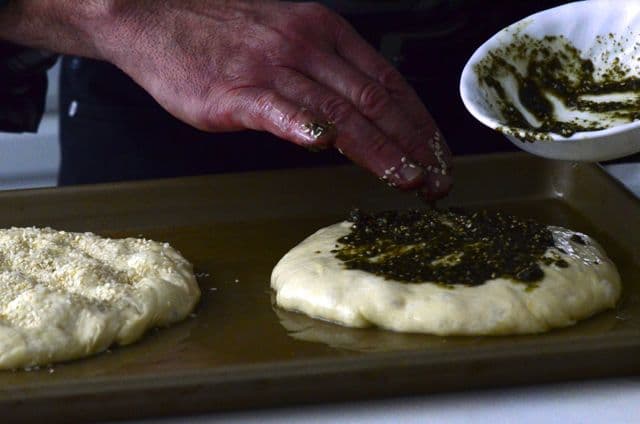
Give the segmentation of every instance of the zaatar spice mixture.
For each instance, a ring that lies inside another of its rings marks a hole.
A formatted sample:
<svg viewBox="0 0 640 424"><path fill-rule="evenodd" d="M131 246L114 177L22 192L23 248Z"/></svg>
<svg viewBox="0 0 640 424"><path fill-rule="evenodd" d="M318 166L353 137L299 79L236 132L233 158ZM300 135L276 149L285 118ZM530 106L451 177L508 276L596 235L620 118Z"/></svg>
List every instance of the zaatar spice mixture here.
<svg viewBox="0 0 640 424"><path fill-rule="evenodd" d="M640 119L640 78L633 76L632 69L622 64L618 56L624 54L628 39L623 43L613 34L596 37L596 44L604 47L598 58L602 62L607 64L606 69L597 71L592 60L587 58L563 36L546 36L539 39L516 33L509 45L493 50L474 67L480 84L492 90L493 94L488 101L496 105L507 126L497 129L526 141L549 140L548 132L568 137L578 132L599 130ZM518 108L505 90L506 81L514 81L517 87L517 99L522 106L538 123L534 125ZM568 120L559 116L556 105L551 101L552 97L570 111L573 118ZM633 56L637 58L640 46L637 42L633 47ZM605 95L614 95L607 99Z"/></svg>
<svg viewBox="0 0 640 424"><path fill-rule="evenodd" d="M331 252L349 269L357 269L406 283L435 282L446 285L459 285L478 286L493 278L508 278L533 286L545 276L539 264L543 263L563 268L569 264L557 256L544 256L548 249L554 246L553 236L547 226L528 219L522 219L501 213L456 211L447 211L431 209L366 213L356 209L350 212L351 232L337 240L341 245Z"/></svg>

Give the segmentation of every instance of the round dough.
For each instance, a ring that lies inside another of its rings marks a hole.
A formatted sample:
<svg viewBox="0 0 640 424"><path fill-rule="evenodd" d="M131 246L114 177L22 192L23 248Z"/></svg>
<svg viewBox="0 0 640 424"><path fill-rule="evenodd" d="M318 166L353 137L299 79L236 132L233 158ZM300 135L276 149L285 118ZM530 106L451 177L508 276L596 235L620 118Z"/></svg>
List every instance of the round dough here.
<svg viewBox="0 0 640 424"><path fill-rule="evenodd" d="M185 318L199 300L200 292L190 263L168 244L147 240L130 238L117 240L104 238L91 233L78 233L32 228L12 228L0 230L0 369L29 367L87 356L104 350L114 343L129 344L141 337L148 328L167 325Z"/></svg>
<svg viewBox="0 0 640 424"><path fill-rule="evenodd" d="M310 316L353 327L377 326L395 331L427 333L439 335L496 335L538 333L557 327L568 326L597 312L614 306L621 293L620 277L614 265L599 245L586 235L558 227L550 227L556 247L562 248L566 254L554 248L548 249L546 254L559 256L570 264L565 268L539 263L546 276L530 290L526 284L508 279L496 278L478 286L456 285L448 288L431 282L417 283L402 283L359 270L348 269L330 252L338 244L337 240L350 232L351 222L345 221L317 231L286 254L274 268L271 278L271 286L276 292L276 303L283 308L305 313ZM583 245L570 240L576 233L587 242Z"/></svg>

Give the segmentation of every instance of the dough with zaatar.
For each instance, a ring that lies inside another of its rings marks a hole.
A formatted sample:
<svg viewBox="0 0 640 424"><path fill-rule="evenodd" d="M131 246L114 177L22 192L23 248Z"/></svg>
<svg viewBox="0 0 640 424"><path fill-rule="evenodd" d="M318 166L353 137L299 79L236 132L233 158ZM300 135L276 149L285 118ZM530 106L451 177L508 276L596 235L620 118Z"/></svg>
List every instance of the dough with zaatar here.
<svg viewBox="0 0 640 424"><path fill-rule="evenodd" d="M550 226L500 213L427 210L392 211L370 214L355 210L348 220L321 229L284 255L272 272L271 286L275 292L276 304L284 309L301 312L313 317L352 327L377 326L388 330L446 335L498 335L540 333L553 328L569 326L598 312L615 306L621 292L620 276L615 266L598 243L588 235L556 226Z"/></svg>
<svg viewBox="0 0 640 424"><path fill-rule="evenodd" d="M137 340L150 328L167 325L184 319L192 310L199 299L200 291L190 263L177 251L168 244L137 238L115 239L104 238L92 233L79 233L33 228L11 228L0 230L0 369L29 368L88 356L104 350L114 344L126 345Z"/></svg>

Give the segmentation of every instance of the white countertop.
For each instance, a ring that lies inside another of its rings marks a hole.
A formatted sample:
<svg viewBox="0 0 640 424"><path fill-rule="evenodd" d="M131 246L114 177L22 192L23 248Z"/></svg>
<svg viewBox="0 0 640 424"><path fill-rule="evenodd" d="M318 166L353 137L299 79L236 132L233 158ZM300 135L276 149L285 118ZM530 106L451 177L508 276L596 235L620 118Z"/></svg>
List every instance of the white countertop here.
<svg viewBox="0 0 640 424"><path fill-rule="evenodd" d="M197 416L147 420L137 422L160 423L258 423L262 424L279 423L365 423L369 424L396 423L408 424L419 423L486 424L515 423L523 424L622 423L640 423L640 377L590 381L455 393L347 403L232 412Z"/></svg>

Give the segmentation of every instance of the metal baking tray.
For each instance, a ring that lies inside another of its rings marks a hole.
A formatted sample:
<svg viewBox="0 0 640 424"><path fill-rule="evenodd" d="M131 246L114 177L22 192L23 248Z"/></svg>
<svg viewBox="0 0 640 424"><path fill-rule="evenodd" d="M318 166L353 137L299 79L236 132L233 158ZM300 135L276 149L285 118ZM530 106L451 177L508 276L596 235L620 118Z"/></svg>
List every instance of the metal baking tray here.
<svg viewBox="0 0 640 424"><path fill-rule="evenodd" d="M29 371L0 372L0 412L4 420L50 417L57 419L104 419L187 413L312 402L321 402L632 374L640 372L640 258L640 201L596 165L549 161L522 154L463 157L456 161L456 188L443 205L498 209L587 232L600 241L618 266L625 286L619 307L568 328L532 336L502 337L444 337L395 333L374 329L350 329L273 308L269 283L271 268L286 251L318 228L343 219L352 207L375 210L421 206L420 199L385 187L374 178L352 166L236 174L129 183L0 193L0 226L49 226L59 229L96 232L108 236L141 236L170 242L194 263L203 295L195 315L174 327L153 331L137 343L85 359Z"/></svg>

